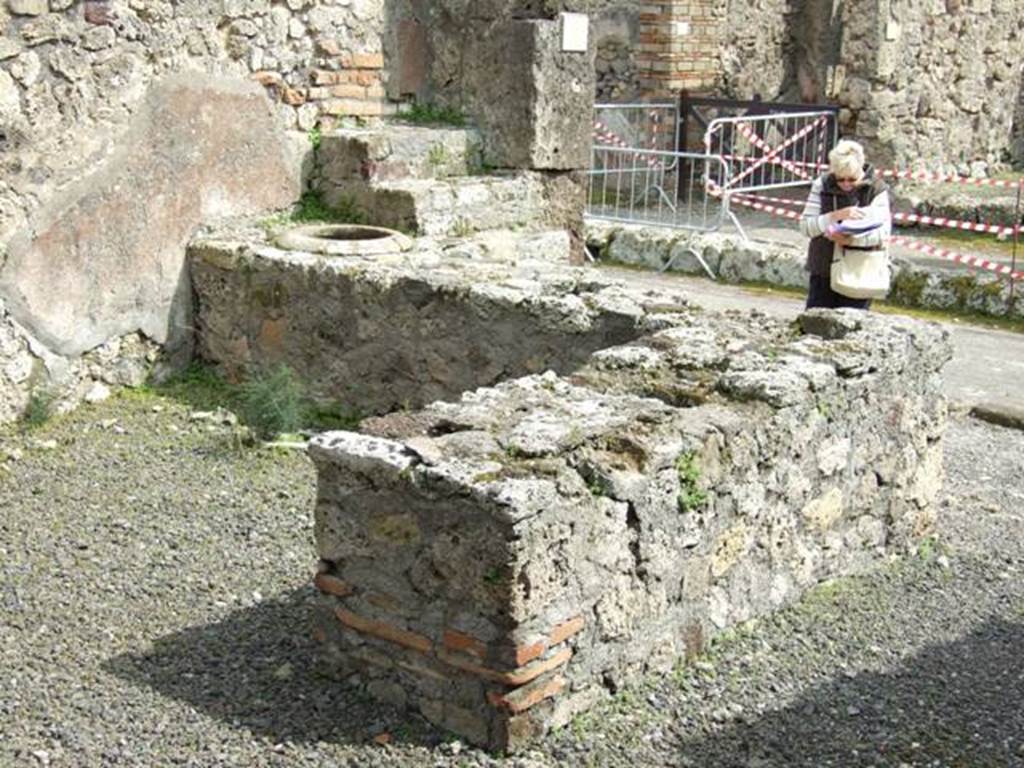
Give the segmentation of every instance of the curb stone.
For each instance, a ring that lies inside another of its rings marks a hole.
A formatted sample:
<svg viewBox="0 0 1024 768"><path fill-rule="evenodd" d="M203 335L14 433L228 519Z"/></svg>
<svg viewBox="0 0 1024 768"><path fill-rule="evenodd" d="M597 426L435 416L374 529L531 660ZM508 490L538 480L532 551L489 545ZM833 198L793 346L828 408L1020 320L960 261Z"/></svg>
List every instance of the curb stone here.
<svg viewBox="0 0 1024 768"><path fill-rule="evenodd" d="M1024 431L1024 408L1009 406L1004 404L986 403L980 403L970 408L969 415L976 419L1001 426Z"/></svg>

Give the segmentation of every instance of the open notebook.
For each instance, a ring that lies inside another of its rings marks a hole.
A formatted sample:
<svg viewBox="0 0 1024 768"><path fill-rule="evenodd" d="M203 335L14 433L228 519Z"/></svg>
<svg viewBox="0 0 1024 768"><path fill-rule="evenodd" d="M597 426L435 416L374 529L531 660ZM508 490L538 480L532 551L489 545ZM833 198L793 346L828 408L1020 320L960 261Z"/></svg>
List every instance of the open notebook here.
<svg viewBox="0 0 1024 768"><path fill-rule="evenodd" d="M870 232L883 226L883 219L870 210L866 210L866 214L864 218L858 219L847 219L838 223L837 228L839 232L846 234L858 235Z"/></svg>

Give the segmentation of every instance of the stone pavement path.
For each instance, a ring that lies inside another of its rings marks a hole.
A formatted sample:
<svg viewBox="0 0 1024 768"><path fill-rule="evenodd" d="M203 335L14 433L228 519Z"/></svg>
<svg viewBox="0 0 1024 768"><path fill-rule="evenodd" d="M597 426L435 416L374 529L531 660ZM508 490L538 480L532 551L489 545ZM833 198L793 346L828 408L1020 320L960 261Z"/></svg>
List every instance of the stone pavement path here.
<svg viewBox="0 0 1024 768"><path fill-rule="evenodd" d="M966 410L981 408L1005 414L1008 419L1024 418L1024 335L951 321L943 324L951 333L954 346L954 359L944 368L944 386L954 408ZM714 282L704 278L602 265L597 267L605 275L633 284L661 288L670 288L683 294L694 303L712 311L756 309L773 316L794 317L803 310L803 302L789 294L750 290L739 286Z"/></svg>

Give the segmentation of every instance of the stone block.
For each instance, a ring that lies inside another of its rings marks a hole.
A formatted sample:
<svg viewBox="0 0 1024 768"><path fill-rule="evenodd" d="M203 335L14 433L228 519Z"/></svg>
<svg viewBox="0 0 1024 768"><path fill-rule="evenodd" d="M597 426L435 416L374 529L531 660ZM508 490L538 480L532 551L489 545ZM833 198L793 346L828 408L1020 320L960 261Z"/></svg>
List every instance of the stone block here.
<svg viewBox="0 0 1024 768"><path fill-rule="evenodd" d="M385 130L369 129L332 131L323 135L319 152L321 190L330 197L332 187L341 187L356 182L360 184L407 179L437 179L478 173L481 166L481 139L479 133L471 129L392 126Z"/></svg>
<svg viewBox="0 0 1024 768"><path fill-rule="evenodd" d="M592 102L594 87L593 57L588 53L561 52L561 26L555 21L510 21L481 27L468 44L465 53L465 107L480 127L484 137L485 161L492 166L554 170L583 169L589 165Z"/></svg>
<svg viewBox="0 0 1024 768"><path fill-rule="evenodd" d="M479 133L461 129L396 128L385 130L341 131L326 135L321 143L320 160L321 168L317 184L327 204L335 207L356 204L372 223L425 235L465 236L474 232L500 229L544 229L563 227L577 233L582 227L582 188L555 184L555 177L529 173L473 174L481 162Z"/></svg>
<svg viewBox="0 0 1024 768"><path fill-rule="evenodd" d="M382 225L432 236L464 236L476 231L533 227L545 212L547 198L536 179L528 175L502 177L482 177L460 178L436 181L408 180L381 183L363 205L370 217Z"/></svg>
<svg viewBox="0 0 1024 768"><path fill-rule="evenodd" d="M15 15L30 16L38 16L49 12L48 0L8 0L8 7L11 13Z"/></svg>

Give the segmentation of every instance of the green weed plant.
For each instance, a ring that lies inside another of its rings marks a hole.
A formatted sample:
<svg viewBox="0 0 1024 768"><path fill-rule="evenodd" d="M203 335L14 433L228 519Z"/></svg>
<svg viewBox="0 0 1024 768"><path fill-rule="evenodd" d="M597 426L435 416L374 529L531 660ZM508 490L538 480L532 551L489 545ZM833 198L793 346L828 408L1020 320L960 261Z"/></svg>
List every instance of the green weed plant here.
<svg viewBox="0 0 1024 768"><path fill-rule="evenodd" d="M49 421L55 413L57 399L54 392L45 388L39 388L32 391L21 419L22 425L29 430L37 429Z"/></svg>
<svg viewBox="0 0 1024 768"><path fill-rule="evenodd" d="M260 224L265 231L272 233L284 228L299 224L314 223L367 224L367 216L354 197L349 196L340 198L335 206L329 206L324 202L321 194L316 191L308 191L300 199L292 210L276 214L263 220Z"/></svg>
<svg viewBox="0 0 1024 768"><path fill-rule="evenodd" d="M457 127L463 127L466 123L466 116L460 109L428 103L413 102L410 108L401 114L402 120L419 125L445 125Z"/></svg>
<svg viewBox="0 0 1024 768"><path fill-rule="evenodd" d="M211 411L222 408L232 412L262 440L285 435L300 436L304 431L355 430L364 416L358 411L337 403L314 402L305 395L304 389L293 371L285 365L261 369L242 384L231 383L215 367L202 363L195 363L163 384L145 386L132 391L132 396L158 396L184 403L194 410Z"/></svg>
<svg viewBox="0 0 1024 768"><path fill-rule="evenodd" d="M677 496L677 503L680 513L686 513L696 509L705 503L707 497L705 492L699 488L700 470L697 455L693 452L687 452L679 455L676 460L675 465L680 483L680 489Z"/></svg>
<svg viewBox="0 0 1024 768"><path fill-rule="evenodd" d="M295 374L288 366L282 364L274 368L257 371L241 385L239 395L239 417L261 440L269 440L283 433L297 432L302 427L305 420L305 400L302 386Z"/></svg>

